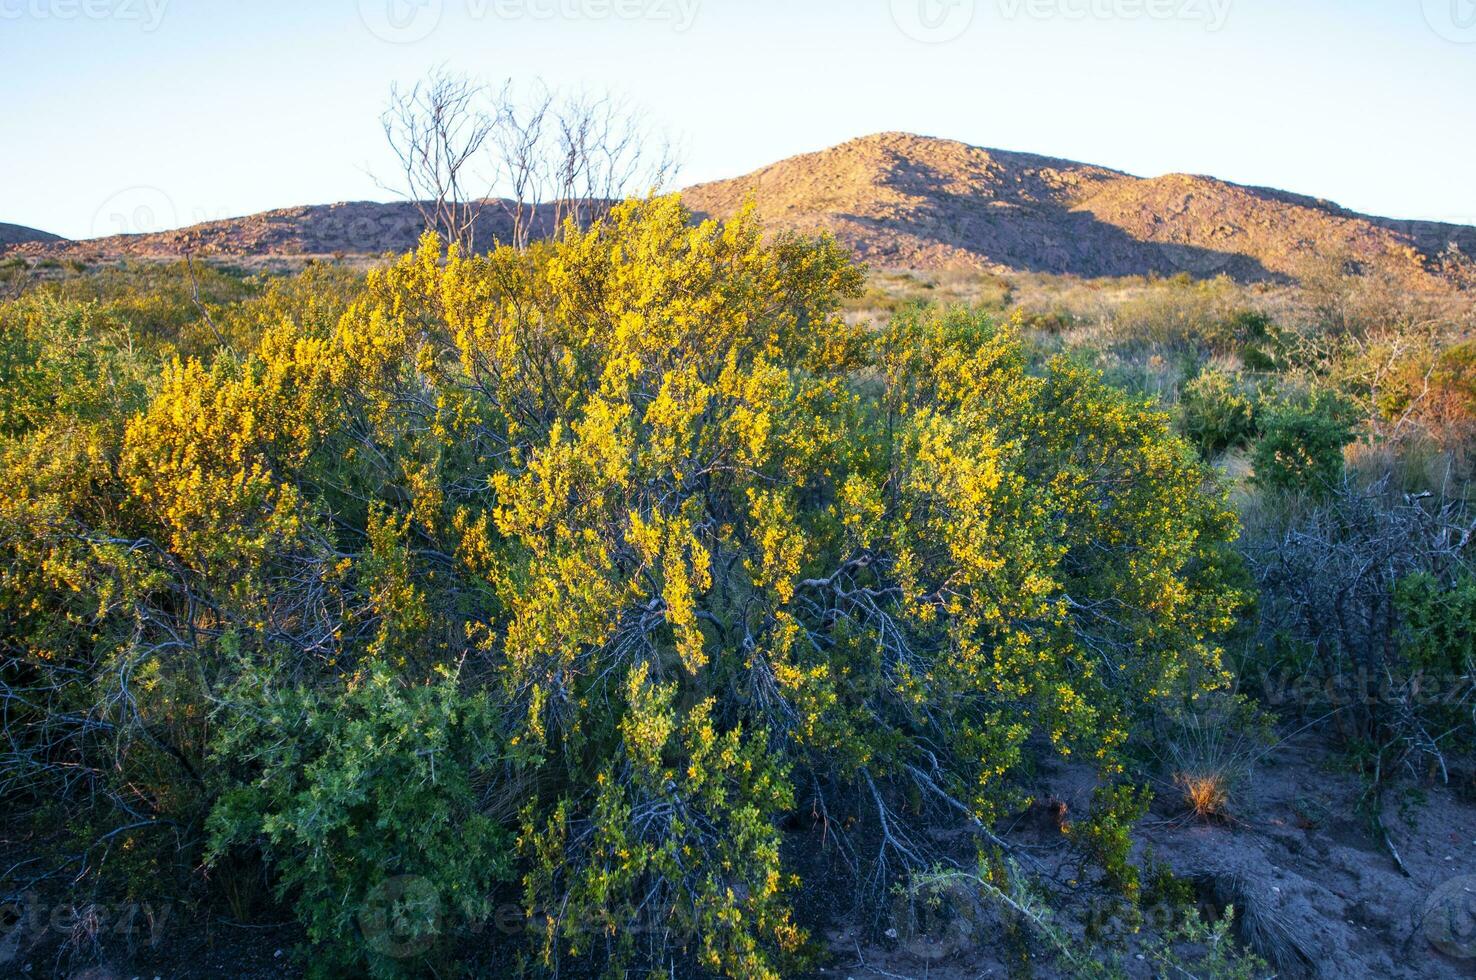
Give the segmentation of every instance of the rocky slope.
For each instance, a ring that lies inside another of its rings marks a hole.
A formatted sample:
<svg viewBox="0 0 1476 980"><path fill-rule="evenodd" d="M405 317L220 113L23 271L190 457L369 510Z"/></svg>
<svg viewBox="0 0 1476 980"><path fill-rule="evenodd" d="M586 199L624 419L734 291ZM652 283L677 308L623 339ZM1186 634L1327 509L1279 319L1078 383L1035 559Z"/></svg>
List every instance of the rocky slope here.
<svg viewBox="0 0 1476 980"><path fill-rule="evenodd" d="M833 233L873 266L929 270L953 267L1034 271L1090 277L1153 274L1227 275L1246 281L1295 277L1313 261L1328 259L1389 270L1412 281L1435 282L1442 254L1453 244L1476 256L1476 228L1429 222L1406 222L1360 215L1323 200L1181 173L1145 179L1110 168L902 133L882 133L781 161L742 177L689 187L681 194L697 214L726 217L750 200L771 229ZM199 225L179 231L78 241L0 241L11 252L100 258L178 255L185 246L201 254L238 257L367 254L408 249L418 237L419 217L412 204L360 202L290 208ZM493 203L484 214L477 239L485 244L508 233L502 209Z"/></svg>
<svg viewBox="0 0 1476 980"><path fill-rule="evenodd" d="M884 133L785 160L743 177L689 188L683 198L697 211L722 217L752 198L761 217L774 228L832 232L875 266L928 269L956 265L1094 276L1188 272L1197 276L1224 273L1246 280L1295 276L1311 259L1332 257L1385 265L1418 278L1430 273L1450 243L1476 254L1476 228L1427 222L1403 222L1359 215L1327 202L1274 190L1240 186L1208 177L1178 174L1146 179L1098 166L899 133Z"/></svg>
<svg viewBox="0 0 1476 980"><path fill-rule="evenodd" d="M64 241L59 237L43 231L19 225L0 222L0 252L9 247L27 243L52 243Z"/></svg>

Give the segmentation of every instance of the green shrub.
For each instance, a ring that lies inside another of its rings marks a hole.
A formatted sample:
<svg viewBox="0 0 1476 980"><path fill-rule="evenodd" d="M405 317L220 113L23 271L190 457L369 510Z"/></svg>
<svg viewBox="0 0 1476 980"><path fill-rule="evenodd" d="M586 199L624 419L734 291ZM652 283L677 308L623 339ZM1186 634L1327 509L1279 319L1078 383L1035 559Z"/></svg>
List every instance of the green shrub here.
<svg viewBox="0 0 1476 980"><path fill-rule="evenodd" d="M1466 572L1452 584L1444 585L1430 573L1417 573L1402 579L1396 591L1396 602L1407 630L1401 647L1410 664L1416 669L1453 677L1469 673L1476 662L1476 577Z"/></svg>
<svg viewBox="0 0 1476 980"><path fill-rule="evenodd" d="M1132 843L1131 830L1147 811L1154 797L1150 789L1126 784L1100 786L1094 791L1091 811L1086 820L1070 826L1070 834L1101 870L1108 885L1130 902L1136 904L1141 892L1140 871L1131 861Z"/></svg>
<svg viewBox="0 0 1476 980"><path fill-rule="evenodd" d="M1399 639L1401 666L1415 692L1411 699L1414 710L1410 712L1428 733L1425 746L1448 773L1445 756L1450 751L1468 763L1476 740L1476 721L1469 705L1476 700L1476 577L1466 565L1452 580L1444 581L1427 572L1409 575L1399 582L1394 595L1401 624Z"/></svg>
<svg viewBox="0 0 1476 980"><path fill-rule="evenodd" d="M1206 370L1184 386L1180 400L1180 427L1187 438L1197 446L1204 457L1211 458L1229 449L1248 446L1256 434L1256 404L1253 398L1239 390L1233 378L1221 371Z"/></svg>
<svg viewBox="0 0 1476 980"><path fill-rule="evenodd" d="M1309 396L1275 405L1265 413L1264 432L1253 448L1254 480L1264 489L1281 492L1303 492L1317 495L1325 493L1341 480L1344 470L1343 449L1354 440L1351 412L1346 401L1319 388Z"/></svg>
<svg viewBox="0 0 1476 980"><path fill-rule="evenodd" d="M6 306L0 309L0 437L22 435L44 429L54 422L63 427L102 422L120 431L127 415L143 403L151 365L133 349L131 335L114 327L91 305L41 299L23 316Z"/></svg>
<svg viewBox="0 0 1476 980"><path fill-rule="evenodd" d="M275 874L280 895L291 900L314 946L313 972L325 976L366 969L375 976L392 976L426 961L454 923L479 921L488 916L490 888L510 874L510 833L483 812L485 790L502 766L497 718L485 692L465 694L450 671L424 684L406 683L380 664L328 691L286 684L283 662L247 667L221 699L210 756L226 779L208 822L210 860L218 860L236 847L259 850Z"/></svg>

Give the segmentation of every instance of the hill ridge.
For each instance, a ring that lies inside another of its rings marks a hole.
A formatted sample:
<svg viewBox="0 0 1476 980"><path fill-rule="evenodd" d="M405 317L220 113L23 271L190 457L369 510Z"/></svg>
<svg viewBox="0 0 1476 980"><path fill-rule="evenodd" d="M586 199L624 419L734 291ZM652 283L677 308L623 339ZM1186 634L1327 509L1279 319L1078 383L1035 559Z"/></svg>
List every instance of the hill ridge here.
<svg viewBox="0 0 1476 980"><path fill-rule="evenodd" d="M0 252L7 247L29 243L53 243L65 241L62 237L38 229L16 224L0 222Z"/></svg>
<svg viewBox="0 0 1476 980"><path fill-rule="evenodd" d="M1476 256L1476 228L1439 222L1407 221L1362 214L1323 198L1184 172L1142 178L1118 169L1029 152L982 147L955 140L893 130L867 134L831 147L787 157L738 177L696 184L679 193L698 216L728 217L750 199L771 231L830 232L875 266L927 270L958 267L995 271L1033 271L1089 277L1187 273L1198 278L1222 274L1244 281L1295 279L1311 260L1332 259L1389 270L1413 283L1436 284L1441 253L1453 244ZM36 239L0 243L10 253L96 256L176 256L187 241L198 253L222 256L301 256L402 251L415 243L422 224L413 203L340 202L289 207L162 232L79 241ZM507 238L507 218L493 201L477 229L478 243Z"/></svg>

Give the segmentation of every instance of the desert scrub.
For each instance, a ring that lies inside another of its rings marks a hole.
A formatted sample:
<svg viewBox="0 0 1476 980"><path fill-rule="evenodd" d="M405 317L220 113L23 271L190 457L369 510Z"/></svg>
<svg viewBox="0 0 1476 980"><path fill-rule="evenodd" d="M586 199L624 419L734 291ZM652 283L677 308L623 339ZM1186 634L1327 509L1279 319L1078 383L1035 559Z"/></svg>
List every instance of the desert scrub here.
<svg viewBox="0 0 1476 980"><path fill-rule="evenodd" d="M1053 904L1058 897L1043 890L1012 863L996 858L982 860L975 869L961 868L941 869L916 875L906 896L919 903L939 895L949 896L952 905L962 907L969 930L982 924L990 934L1009 937L1017 948L1018 966L1029 976L1037 964L1050 964L1064 975L1091 980L1113 980L1139 972L1143 961L1152 961L1156 976L1194 978L1198 980L1273 980L1278 974L1234 936L1238 915L1232 904L1210 920L1198 905L1191 883L1177 879L1160 867L1149 866L1157 928L1143 934L1135 945L1142 951L1133 955L1119 942L1101 941L1089 930L1082 936L1068 926L1075 915ZM997 921L979 922L986 914Z"/></svg>
<svg viewBox="0 0 1476 980"><path fill-rule="evenodd" d="M1257 407L1255 395L1242 390L1233 377L1221 371L1207 370L1185 384L1180 396L1180 427L1186 437L1197 446L1206 458L1212 458L1230 449L1241 448L1249 444L1257 433L1256 415Z"/></svg>
<svg viewBox="0 0 1476 980"><path fill-rule="evenodd" d="M1354 441L1353 416L1348 402L1326 389L1316 388L1307 394L1284 399L1268 408L1264 416L1264 431L1253 447L1254 480L1262 489L1276 493L1300 493L1317 497L1331 493L1342 480L1344 469L1344 448Z"/></svg>
<svg viewBox="0 0 1476 980"><path fill-rule="evenodd" d="M1432 772L1448 778L1451 761L1469 759L1472 736L1471 633L1476 598L1468 549L1473 523L1467 502L1460 497L1402 493L1388 474L1365 487L1348 479L1320 499L1287 504L1248 529L1244 550L1262 596L1255 615L1256 643L1242 674L1274 711L1314 717L1331 712L1337 730L1349 743L1372 748L1371 774L1380 778L1404 768L1417 777Z"/></svg>
<svg viewBox="0 0 1476 980"><path fill-rule="evenodd" d="M214 863L235 847L258 848L275 877L279 894L291 902L317 950L311 961L312 973L323 976L366 970L377 977L416 974L441 955L448 923L480 921L490 915L490 889L510 872L511 834L485 813L484 790L501 762L496 716L485 693L464 694L450 670L425 683L406 683L379 664L335 690L313 690L284 683L284 664L243 665L233 687L223 693L210 753L222 786L209 818L207 860ZM227 636L224 655L232 656L239 645Z"/></svg>
<svg viewBox="0 0 1476 980"><path fill-rule="evenodd" d="M59 495L44 527L67 521L67 536L0 535L26 607L46 616L88 597L98 614L46 641L60 646L77 699L64 714L107 717L116 734L89 764L129 771L167 746L179 770L151 770L152 785L206 784L192 793L149 792L142 805L234 862L258 855L329 964L392 971L365 943L359 913L386 880L422 880L400 916L412 938L427 939L426 901L474 927L493 894L519 896L537 928L528 948L535 968L777 976L797 968L810 944L792 913L802 889L826 884L871 906L946 858L930 824L988 826L1026 801L1028 763L1042 750L1082 760L1114 784L1145 717L1226 681L1218 643L1242 599L1229 573L1235 522L1215 481L1162 413L1064 357L1032 362L1011 328L978 313L914 310L877 333L846 323L840 302L859 293L862 275L833 240L764 236L752 216L699 224L673 198L628 202L586 232L571 227L554 241L467 257L427 236L418 250L371 274L336 317L339 283L277 299L255 345L170 363L110 445L108 506L84 508ZM1112 795L1087 840L1120 888L1135 890L1121 842L1140 807L1134 795ZM836 880L799 881L779 828L795 813L812 814L799 846L830 849ZM98 584L77 541L109 554L120 571ZM37 684L49 670L26 632L13 642ZM64 725L51 716L26 735L40 752ZM24 488L39 478L20 457L6 477Z"/></svg>

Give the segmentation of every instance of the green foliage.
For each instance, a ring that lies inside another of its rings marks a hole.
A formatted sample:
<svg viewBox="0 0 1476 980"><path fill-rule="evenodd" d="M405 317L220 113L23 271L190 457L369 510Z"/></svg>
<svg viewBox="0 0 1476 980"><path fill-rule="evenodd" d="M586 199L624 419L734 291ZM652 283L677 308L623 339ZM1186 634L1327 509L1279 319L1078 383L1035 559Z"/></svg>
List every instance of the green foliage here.
<svg viewBox="0 0 1476 980"><path fill-rule="evenodd" d="M1061 911L1051 906L1051 897L1027 880L1013 864L983 860L977 872L943 871L916 876L914 890L922 894L966 890L1000 912L1010 933L1018 929L1041 941L1045 960L1070 977L1094 980L1115 980L1138 975L1142 964L1127 961L1122 949L1100 944L1060 925ZM1158 867L1151 881L1159 891L1153 897L1165 905L1166 919L1155 933L1144 936L1136 960L1153 962L1157 976L1192 978L1196 980L1272 980L1276 975L1262 959L1242 946L1233 935L1237 911L1232 905L1209 921L1193 899L1192 887ZM1035 958L1027 947L1021 956L1027 972Z"/></svg>
<svg viewBox="0 0 1476 980"><path fill-rule="evenodd" d="M1429 573L1412 574L1399 582L1394 598L1406 631L1400 648L1414 669L1452 677L1468 673L1476 660L1476 577L1467 572L1447 587Z"/></svg>
<svg viewBox="0 0 1476 980"><path fill-rule="evenodd" d="M1184 275L1152 282L1120 303L1112 314L1112 334L1119 343L1151 346L1161 351L1192 352L1201 355L1238 355L1245 349L1264 340L1271 324L1266 314L1242 306L1245 297L1235 284L1225 276L1198 281Z"/></svg>
<svg viewBox="0 0 1476 980"><path fill-rule="evenodd" d="M152 380L148 362L134 351L127 336L95 321L90 308L45 301L36 305L31 316L14 319L0 306L0 557L0 681L5 685L7 752L0 756L0 790L18 815L33 807L55 811L54 795L69 787L89 792L131 784L152 789L151 779L167 772L175 798L192 798L193 788L166 751L151 743L143 745L128 775L111 766L82 764L82 751L104 757L117 748L118 723L143 700L120 699L113 679L132 665L116 656L132 625L123 615L130 592L147 587L145 563L130 542L89 530L117 521L122 489L116 478L117 451L128 416L145 405ZM88 814L78 822L111 830L117 814ZM55 741L71 749L58 754L50 748ZM185 725L178 734L193 737Z"/></svg>
<svg viewBox="0 0 1476 980"><path fill-rule="evenodd" d="M1141 890L1140 870L1131 861L1132 843L1131 830L1146 812L1154 796L1148 787L1138 787L1128 784L1099 786L1094 792L1092 809L1087 819L1070 827L1071 835L1100 868L1108 885L1134 905L1139 901Z"/></svg>
<svg viewBox="0 0 1476 980"><path fill-rule="evenodd" d="M80 270L58 278L38 281L16 298L0 305L0 325L7 331L35 329L56 317L58 310L84 317L99 335L127 335L138 351L155 357L177 355L209 358L223 344L248 352L266 330L287 321L318 329L331 327L363 286L364 274L341 266L313 262L290 274L254 275L198 260L188 264L181 262L133 262Z"/></svg>
<svg viewBox="0 0 1476 980"><path fill-rule="evenodd" d="M1221 371L1206 370L1185 385L1181 394L1180 406L1182 431L1207 459L1230 449L1243 447L1251 443L1257 432L1255 399L1239 390L1233 377Z"/></svg>
<svg viewBox="0 0 1476 980"><path fill-rule="evenodd" d="M133 350L131 336L102 322L95 308L39 299L26 317L0 312L0 389L6 394L0 401L0 437L16 437L43 430L54 422L67 427L95 423L118 425L143 401L150 372L145 360Z"/></svg>
<svg viewBox="0 0 1476 980"><path fill-rule="evenodd" d="M1264 433L1254 446L1253 455L1256 482L1265 489L1281 493L1300 492L1316 495L1324 494L1341 480L1344 469L1343 449L1354 440L1350 408L1345 401L1323 389L1316 389L1306 397L1284 401L1269 408L1265 414Z"/></svg>
<svg viewBox="0 0 1476 980"><path fill-rule="evenodd" d="M209 817L207 860L215 861L234 848L258 849L275 873L279 894L290 898L316 949L311 962L316 975L333 975L366 969L375 976L393 976L415 967L447 933L447 922L477 921L488 916L490 887L509 876L511 835L484 813L483 791L502 766L496 715L485 693L463 694L449 670L425 684L408 684L380 665L327 691L286 684L285 663L245 664L232 686L222 694L210 751L223 785ZM227 656L236 643L226 638Z"/></svg>
<svg viewBox="0 0 1476 980"><path fill-rule="evenodd" d="M1233 905L1226 907L1222 915L1212 922L1208 922L1193 908L1182 924L1149 941L1149 955L1157 971L1156 975L1166 977L1191 977L1197 980L1264 980L1277 976L1264 960L1238 943L1233 934L1237 911Z"/></svg>
<svg viewBox="0 0 1476 980"><path fill-rule="evenodd" d="M1471 746L1476 744L1476 723L1469 706L1476 696L1473 680L1476 676L1476 576L1467 568L1445 584L1430 573L1412 574L1399 582L1394 595L1401 623L1399 651L1403 663L1410 674L1416 715L1425 726L1437 733L1431 744L1441 765L1446 766L1442 751L1447 745L1463 762L1469 760Z"/></svg>
<svg viewBox="0 0 1476 980"><path fill-rule="evenodd" d="M585 819L576 801L561 798L548 817L529 809L521 836L530 860L525 879L527 908L544 910L542 958L550 964L595 953L608 962L681 960L690 951L704 968L720 974L754 977L778 976L773 967L797 965L804 935L791 921L786 895L795 883L782 874L776 820L794 804L788 770L760 740L736 728L721 733L713 726L711 699L692 708L679 723L674 702L678 685L651 684L643 667L629 674L620 753L595 775L593 808ZM664 763L681 759L684 770Z"/></svg>

